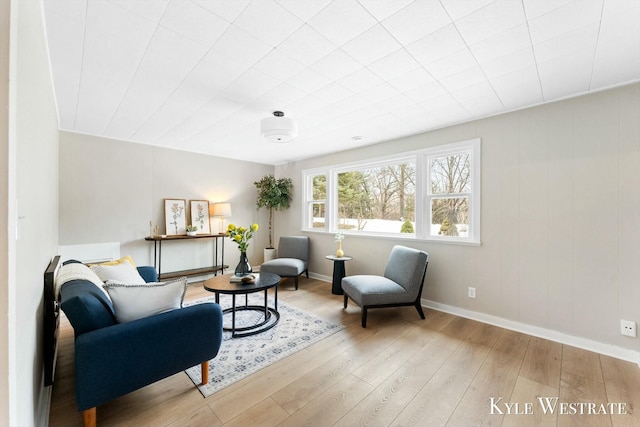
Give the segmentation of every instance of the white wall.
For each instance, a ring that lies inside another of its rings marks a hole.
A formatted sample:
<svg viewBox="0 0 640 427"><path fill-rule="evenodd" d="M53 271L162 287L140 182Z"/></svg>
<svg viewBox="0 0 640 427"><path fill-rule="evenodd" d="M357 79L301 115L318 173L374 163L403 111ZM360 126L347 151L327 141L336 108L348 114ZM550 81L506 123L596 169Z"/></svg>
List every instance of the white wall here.
<svg viewBox="0 0 640 427"><path fill-rule="evenodd" d="M482 246L467 246L349 236L342 244L346 253L355 259L347 263L347 274L381 273L391 247L398 243L428 250L430 258L423 298L448 307L511 321L632 351L636 356L640 350L640 339L620 336L620 318L640 322L640 122L640 83L472 122L373 146L278 166L275 174L293 178L296 189L294 208L277 214L276 235L300 234L301 224L300 202L302 169L334 164L476 138L482 138ZM332 234L309 233L313 243L310 271L330 277L332 266L323 256L336 251ZM469 285L477 288L477 299L466 298Z"/></svg>
<svg viewBox="0 0 640 427"><path fill-rule="evenodd" d="M274 171L273 166L233 160L68 132L60 132L60 221L59 225L60 245L121 242L121 255L131 255L138 265L153 264L153 244L144 240L149 234L149 221L160 225L160 231L164 234L164 198L175 198L188 200L205 200L231 203L233 217L225 218L225 226L230 222L245 226L256 222L263 226L250 243L248 254L251 264L262 263L262 250L268 243L266 211L256 211L256 189L253 182ZM162 271L171 271L211 265L213 241L208 239L195 242L163 242ZM240 258L238 248L227 240L225 244L225 263L234 268ZM211 223L212 231L218 231L220 220L212 217Z"/></svg>
<svg viewBox="0 0 640 427"><path fill-rule="evenodd" d="M2 277L0 298L2 302L1 343L2 350L0 376L3 380L0 395L0 424L14 426L45 425L48 418L50 388L43 388L42 327L43 273L57 246L57 183L58 123L44 32L41 1L18 2L13 0L10 13L11 47L8 103L3 87L3 115L8 114L7 127L2 129L3 154L0 158L1 169L8 174L2 178L3 188L0 192L1 204L8 209L0 218L7 226L1 228L8 234L1 237L3 261L0 266ZM7 2L2 2L0 14L5 21L9 13ZM6 27L2 24L3 30L0 43L6 48Z"/></svg>
<svg viewBox="0 0 640 427"><path fill-rule="evenodd" d="M10 22L11 10L9 2L3 1L0 5L0 104L3 108L0 112L0 207L0 251L0 313L3 313L0 317L0 425L9 425L11 403L9 399L10 386L9 381L10 365L9 361L10 357L9 340L10 331L9 324L9 303L10 261L9 248L10 242L8 230L9 218L9 180L9 112L10 36Z"/></svg>

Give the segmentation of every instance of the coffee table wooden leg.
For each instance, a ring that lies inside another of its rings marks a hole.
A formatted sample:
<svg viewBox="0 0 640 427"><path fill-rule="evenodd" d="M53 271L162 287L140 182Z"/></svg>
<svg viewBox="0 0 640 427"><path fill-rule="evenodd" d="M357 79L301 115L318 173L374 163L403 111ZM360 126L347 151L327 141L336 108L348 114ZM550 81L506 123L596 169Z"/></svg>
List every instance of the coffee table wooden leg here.
<svg viewBox="0 0 640 427"><path fill-rule="evenodd" d="M210 362L206 361L201 363L201 376L202 380L201 384L204 385L208 384L209 380L208 373L209 375L209 363Z"/></svg>

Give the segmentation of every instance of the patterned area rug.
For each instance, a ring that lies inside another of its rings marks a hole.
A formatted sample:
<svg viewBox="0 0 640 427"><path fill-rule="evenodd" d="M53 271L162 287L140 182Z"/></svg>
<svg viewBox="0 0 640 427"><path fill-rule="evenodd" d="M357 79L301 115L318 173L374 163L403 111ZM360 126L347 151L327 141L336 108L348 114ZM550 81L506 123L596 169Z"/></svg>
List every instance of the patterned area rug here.
<svg viewBox="0 0 640 427"><path fill-rule="evenodd" d="M201 385L201 372L200 365L190 368L185 371L204 396L206 397L268 366L273 363L331 335L345 327L342 325L328 321L308 312L278 301L279 322L273 328L252 336L231 339L231 332L224 331L222 344L218 354L209 364L209 384ZM258 323L264 320L263 316L255 312L247 311L236 313L236 328ZM249 305L264 305L264 293L249 294ZM223 308L231 307L231 296L221 295L220 303ZM189 302L185 302L184 306L210 301L215 301L214 296ZM231 314L224 314L225 328L231 324ZM237 297L237 305L244 304L244 297ZM273 307L273 301L270 297L268 306Z"/></svg>

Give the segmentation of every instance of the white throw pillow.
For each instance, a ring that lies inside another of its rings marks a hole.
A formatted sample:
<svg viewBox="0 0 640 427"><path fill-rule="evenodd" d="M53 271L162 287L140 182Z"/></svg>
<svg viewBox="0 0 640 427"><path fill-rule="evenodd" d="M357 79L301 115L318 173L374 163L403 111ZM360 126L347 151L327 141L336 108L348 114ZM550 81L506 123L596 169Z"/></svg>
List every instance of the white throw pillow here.
<svg viewBox="0 0 640 427"><path fill-rule="evenodd" d="M99 278L104 282L111 281L129 284L145 284L145 280L139 273L136 268L127 262L114 265L95 264L91 266L91 270L96 273Z"/></svg>
<svg viewBox="0 0 640 427"><path fill-rule="evenodd" d="M141 284L125 284L112 281L108 281L104 286L112 301L114 308L117 323L123 323L150 316L175 309L181 308L187 285L187 279L183 277L172 281Z"/></svg>

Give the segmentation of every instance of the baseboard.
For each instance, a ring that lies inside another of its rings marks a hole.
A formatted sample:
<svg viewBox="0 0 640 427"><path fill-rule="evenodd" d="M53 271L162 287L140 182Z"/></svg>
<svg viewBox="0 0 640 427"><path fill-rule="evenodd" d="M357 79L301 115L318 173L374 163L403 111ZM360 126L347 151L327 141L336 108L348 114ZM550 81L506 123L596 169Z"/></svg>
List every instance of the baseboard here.
<svg viewBox="0 0 640 427"><path fill-rule="evenodd" d="M332 281L332 277L311 272L309 272L309 277L315 279L322 281L331 283Z"/></svg>
<svg viewBox="0 0 640 427"><path fill-rule="evenodd" d="M38 407L34 416L34 425L44 427L49 425L49 418L51 405L52 391L53 386L49 386L45 387L42 387L41 392L40 398L38 401Z"/></svg>
<svg viewBox="0 0 640 427"><path fill-rule="evenodd" d="M640 367L640 352L571 335L548 329L510 320L487 314L468 310L424 299L421 299L421 305L432 309L449 313L458 316L474 320L507 329L583 349L609 356L634 363Z"/></svg>

